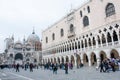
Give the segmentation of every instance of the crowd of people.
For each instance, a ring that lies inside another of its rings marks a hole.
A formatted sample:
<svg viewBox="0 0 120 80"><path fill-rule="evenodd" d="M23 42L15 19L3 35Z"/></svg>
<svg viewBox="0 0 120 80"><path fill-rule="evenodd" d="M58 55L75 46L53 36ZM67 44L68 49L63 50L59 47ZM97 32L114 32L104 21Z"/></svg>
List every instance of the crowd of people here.
<svg viewBox="0 0 120 80"><path fill-rule="evenodd" d="M106 59L100 62L100 64L98 68L100 69L100 72L107 72L111 71L116 72L114 71L120 70L120 59L110 58L112 59Z"/></svg>
<svg viewBox="0 0 120 80"><path fill-rule="evenodd" d="M23 69L26 71L28 69L31 71L29 72L33 72L33 68L34 68L38 69L38 65L32 63L26 64L22 64L22 65L18 63L16 64L8 64L0 65L0 68L3 69L5 68L14 69L17 71L15 72L19 72L21 67Z"/></svg>
<svg viewBox="0 0 120 80"><path fill-rule="evenodd" d="M42 68L42 65L46 71L46 69L49 70L53 71L53 74L57 74L58 69L64 70L66 75L67 73L68 75L68 70L71 69L72 71L73 67L73 63L71 62L72 63L65 62L67 63L60 63L62 64L48 62L48 63L40 65L38 65L32 63L21 65L19 63L10 65L9 63L9 65L3 64L5 65L0 65L1 70L2 69L7 68L12 68L16 70L16 72L19 72L21 67L22 69L26 70L25 71L29 69L30 73L31 71L32 73L34 68L38 69L39 66ZM100 72L108 72L113 71L114 72L119 70L120 72L120 59L110 58L112 59L106 59L100 62L99 66L95 68L98 70L100 70ZM85 66L81 63L80 65L77 65L77 68Z"/></svg>
<svg viewBox="0 0 120 80"><path fill-rule="evenodd" d="M57 74L57 72L58 68L64 70L65 70L65 74L68 74L68 68L73 69L73 64L72 63L68 64L67 61L64 65L64 63L59 64L55 63L51 63L49 62L45 64L44 65L44 69L49 69L53 71L53 74Z"/></svg>

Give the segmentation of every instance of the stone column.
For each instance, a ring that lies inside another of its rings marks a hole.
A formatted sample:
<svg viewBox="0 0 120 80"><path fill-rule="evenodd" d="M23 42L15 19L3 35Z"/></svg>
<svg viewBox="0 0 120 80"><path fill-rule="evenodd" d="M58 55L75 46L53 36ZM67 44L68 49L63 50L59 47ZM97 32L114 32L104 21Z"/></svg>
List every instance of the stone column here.
<svg viewBox="0 0 120 80"><path fill-rule="evenodd" d="M91 59L92 58L88 56L89 63L89 67L92 66Z"/></svg>
<svg viewBox="0 0 120 80"><path fill-rule="evenodd" d="M56 63L58 63L58 60L56 56Z"/></svg>
<svg viewBox="0 0 120 80"><path fill-rule="evenodd" d="M77 60L76 56L74 56L74 60L75 64L74 62L75 67L77 67L77 61L75 60Z"/></svg>
<svg viewBox="0 0 120 80"><path fill-rule="evenodd" d="M58 58L60 59L60 65L62 62L62 57Z"/></svg>
<svg viewBox="0 0 120 80"><path fill-rule="evenodd" d="M108 42L107 37L105 34L106 46L108 46Z"/></svg>
<svg viewBox="0 0 120 80"><path fill-rule="evenodd" d="M112 43L113 46L114 44L113 35L111 35Z"/></svg>
<svg viewBox="0 0 120 80"><path fill-rule="evenodd" d="M97 58L97 67L99 67L100 63L100 58Z"/></svg>
<svg viewBox="0 0 120 80"><path fill-rule="evenodd" d="M120 41L119 32L117 34L118 38L118 42L120 45Z"/></svg>
<svg viewBox="0 0 120 80"><path fill-rule="evenodd" d="M64 55L64 63L66 63L66 57Z"/></svg>
<svg viewBox="0 0 120 80"><path fill-rule="evenodd" d="M95 37L96 47L97 49L98 47L98 41L97 37Z"/></svg>

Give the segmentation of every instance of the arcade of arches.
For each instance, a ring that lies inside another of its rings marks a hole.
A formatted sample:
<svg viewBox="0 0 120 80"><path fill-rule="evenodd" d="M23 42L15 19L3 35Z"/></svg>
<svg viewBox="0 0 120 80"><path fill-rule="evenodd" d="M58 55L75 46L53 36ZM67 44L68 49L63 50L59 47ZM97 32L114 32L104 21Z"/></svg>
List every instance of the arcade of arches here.
<svg viewBox="0 0 120 80"><path fill-rule="evenodd" d="M115 59L120 58L120 53L118 53L118 49L113 49L111 50L97 51L89 53L77 54L73 55L75 54L71 55L62 56L51 58L47 58L43 59L43 64L48 63L46 62L56 63L61 64L59 63L64 63L68 62L69 63L73 63L74 66L79 66L80 64L81 63L82 63L86 66L95 66L99 65L100 61L102 61L109 58L109 59L112 58L117 58Z"/></svg>
<svg viewBox="0 0 120 80"><path fill-rule="evenodd" d="M117 24L113 22L113 24L112 25L104 26L101 28L96 29L98 30L92 31L90 32L86 34L87 33L83 33L83 35L79 36L76 37L76 38L69 40L63 41L59 43L56 43L53 45L48 46L47 48L43 50L43 61L44 63L48 62L48 58L50 62L54 62L54 60L57 62L62 63L60 62L64 63L67 62L71 62L75 64L85 63L83 64L88 65L97 65L98 63L99 62L107 58L119 58L120 54L120 48L119 50L120 44L120 24ZM75 51L78 50L77 53L78 51L77 55L74 55L74 51ZM57 56L55 56L51 54L55 54ZM62 53L61 55L58 53ZM50 57L51 56L53 57Z"/></svg>

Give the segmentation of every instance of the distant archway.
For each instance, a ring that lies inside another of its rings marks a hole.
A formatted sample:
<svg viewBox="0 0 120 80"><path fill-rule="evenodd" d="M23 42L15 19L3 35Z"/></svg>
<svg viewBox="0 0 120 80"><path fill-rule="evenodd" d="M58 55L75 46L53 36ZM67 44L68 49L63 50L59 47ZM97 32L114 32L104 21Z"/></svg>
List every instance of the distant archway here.
<svg viewBox="0 0 120 80"><path fill-rule="evenodd" d="M110 54L111 58L117 58L115 59L119 58L119 54L117 50L113 49Z"/></svg>
<svg viewBox="0 0 120 80"><path fill-rule="evenodd" d="M74 57L75 56L71 55L71 63L74 64L75 62Z"/></svg>
<svg viewBox="0 0 120 80"><path fill-rule="evenodd" d="M60 58L58 56L58 62L60 65Z"/></svg>
<svg viewBox="0 0 120 80"><path fill-rule="evenodd" d="M107 57L105 52L103 51L101 51L100 54L100 60L102 61L106 59Z"/></svg>
<svg viewBox="0 0 120 80"><path fill-rule="evenodd" d="M97 65L97 61L95 53L92 53L91 56L91 62L93 66L96 65Z"/></svg>
<svg viewBox="0 0 120 80"><path fill-rule="evenodd" d="M66 62L69 62L69 59L67 55L66 58Z"/></svg>
<svg viewBox="0 0 120 80"><path fill-rule="evenodd" d="M23 55L21 53L17 53L15 56L15 60L23 60Z"/></svg>
<svg viewBox="0 0 120 80"><path fill-rule="evenodd" d="M83 63L84 65L88 65L88 57L85 53L83 56Z"/></svg>

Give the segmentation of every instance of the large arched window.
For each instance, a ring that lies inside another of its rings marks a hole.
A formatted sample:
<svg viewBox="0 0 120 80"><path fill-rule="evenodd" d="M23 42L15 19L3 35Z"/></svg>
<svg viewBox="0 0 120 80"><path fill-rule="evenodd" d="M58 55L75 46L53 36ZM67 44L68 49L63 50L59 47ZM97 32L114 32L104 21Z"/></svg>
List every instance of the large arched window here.
<svg viewBox="0 0 120 80"><path fill-rule="evenodd" d="M71 33L74 32L74 27L72 23L70 26L70 31Z"/></svg>
<svg viewBox="0 0 120 80"><path fill-rule="evenodd" d="M115 14L115 8L113 4L112 3L108 3L108 5L106 7L106 17L108 17Z"/></svg>
<svg viewBox="0 0 120 80"><path fill-rule="evenodd" d="M53 32L52 36L52 40L55 40L55 34Z"/></svg>
<svg viewBox="0 0 120 80"><path fill-rule="evenodd" d="M64 37L64 30L62 28L60 32L62 38L63 35Z"/></svg>
<svg viewBox="0 0 120 80"><path fill-rule="evenodd" d="M88 26L89 24L89 19L86 15L83 19L83 23L84 27Z"/></svg>

